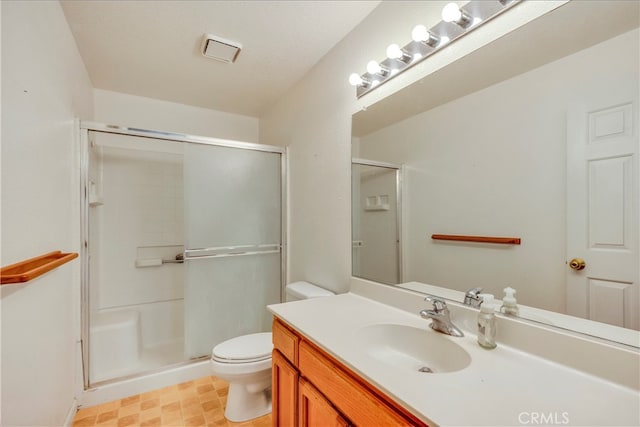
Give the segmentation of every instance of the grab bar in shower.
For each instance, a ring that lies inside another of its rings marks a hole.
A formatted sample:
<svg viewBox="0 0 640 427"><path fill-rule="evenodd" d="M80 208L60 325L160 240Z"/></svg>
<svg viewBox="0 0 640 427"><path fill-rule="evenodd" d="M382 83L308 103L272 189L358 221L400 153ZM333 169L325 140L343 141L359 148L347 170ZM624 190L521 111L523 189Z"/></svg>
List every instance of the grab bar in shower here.
<svg viewBox="0 0 640 427"><path fill-rule="evenodd" d="M216 258L236 256L241 256L265 254L280 253L281 251L281 244L264 244L262 245L243 245L237 246L215 247L207 248L189 249L185 250L185 260L190 260L212 258Z"/></svg>

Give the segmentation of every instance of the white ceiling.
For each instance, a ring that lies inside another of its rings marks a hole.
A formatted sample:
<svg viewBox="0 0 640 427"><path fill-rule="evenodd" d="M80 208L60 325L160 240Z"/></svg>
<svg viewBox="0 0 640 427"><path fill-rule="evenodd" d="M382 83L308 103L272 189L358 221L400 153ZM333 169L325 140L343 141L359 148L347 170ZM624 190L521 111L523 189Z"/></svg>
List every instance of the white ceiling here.
<svg viewBox="0 0 640 427"><path fill-rule="evenodd" d="M103 89L258 117L300 79L334 46L378 5L380 1L283 1L156 1L110 1L70 0L61 3L94 87ZM203 57L200 50L204 33L210 33L241 43L243 48L236 62L228 64Z"/></svg>

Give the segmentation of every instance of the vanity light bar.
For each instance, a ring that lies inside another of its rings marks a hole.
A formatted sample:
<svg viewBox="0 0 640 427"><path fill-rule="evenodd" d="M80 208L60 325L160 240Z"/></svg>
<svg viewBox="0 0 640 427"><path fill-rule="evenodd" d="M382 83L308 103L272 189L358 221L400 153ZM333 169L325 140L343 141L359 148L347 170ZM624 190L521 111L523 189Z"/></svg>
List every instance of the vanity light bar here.
<svg viewBox="0 0 640 427"><path fill-rule="evenodd" d="M387 48L387 58L380 62L373 60L368 62L365 74L352 73L349 78L349 82L356 87L356 94L359 98L383 83L430 56L451 42L461 37L520 2L525 0L472 0L461 8L455 3L448 3L442 10L442 21L429 30L423 25L417 25L411 33L412 41L402 47L394 43Z"/></svg>

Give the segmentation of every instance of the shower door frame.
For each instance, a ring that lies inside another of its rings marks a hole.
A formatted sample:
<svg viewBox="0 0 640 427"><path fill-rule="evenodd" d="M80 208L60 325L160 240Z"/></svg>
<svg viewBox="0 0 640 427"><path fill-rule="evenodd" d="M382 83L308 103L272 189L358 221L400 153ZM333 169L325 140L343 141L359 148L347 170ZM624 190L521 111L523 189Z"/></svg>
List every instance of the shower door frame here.
<svg viewBox="0 0 640 427"><path fill-rule="evenodd" d="M109 382L120 381L124 379L143 376L160 371L164 371L167 367L142 372L93 384L89 383L89 336L90 332L89 315L89 283L90 273L89 250L89 131L168 141L216 146L266 152L280 154L281 164L281 240L280 249L281 261L280 302L284 301L284 297L287 269L287 148L283 147L194 135L105 124L91 121L79 121L80 151L81 231L81 254L81 341L83 385L85 391L96 385ZM185 365L201 361L201 359L180 362L169 366Z"/></svg>
<svg viewBox="0 0 640 427"><path fill-rule="evenodd" d="M403 283L405 270L404 266L403 249L404 244L403 227L404 212L403 207L403 166L391 163L359 158L351 158L351 174L352 178L351 193L351 199L353 202L353 165L380 167L391 170L395 170L396 210L397 259L397 271L398 283ZM353 223L354 207L351 205L351 225L352 247L353 254ZM351 266L352 276L367 279L366 277L354 276L353 269L354 260L352 258Z"/></svg>

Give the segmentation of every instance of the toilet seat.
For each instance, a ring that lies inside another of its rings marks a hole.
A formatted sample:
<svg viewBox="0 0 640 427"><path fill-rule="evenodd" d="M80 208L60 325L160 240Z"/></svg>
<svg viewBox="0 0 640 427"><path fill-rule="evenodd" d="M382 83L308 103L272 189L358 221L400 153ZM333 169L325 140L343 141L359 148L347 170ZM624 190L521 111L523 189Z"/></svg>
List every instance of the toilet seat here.
<svg viewBox="0 0 640 427"><path fill-rule="evenodd" d="M212 353L212 359L218 362L234 364L255 362L270 359L273 347L272 340L272 333L267 332L265 333L258 333L246 335L230 339L219 344L214 347Z"/></svg>

